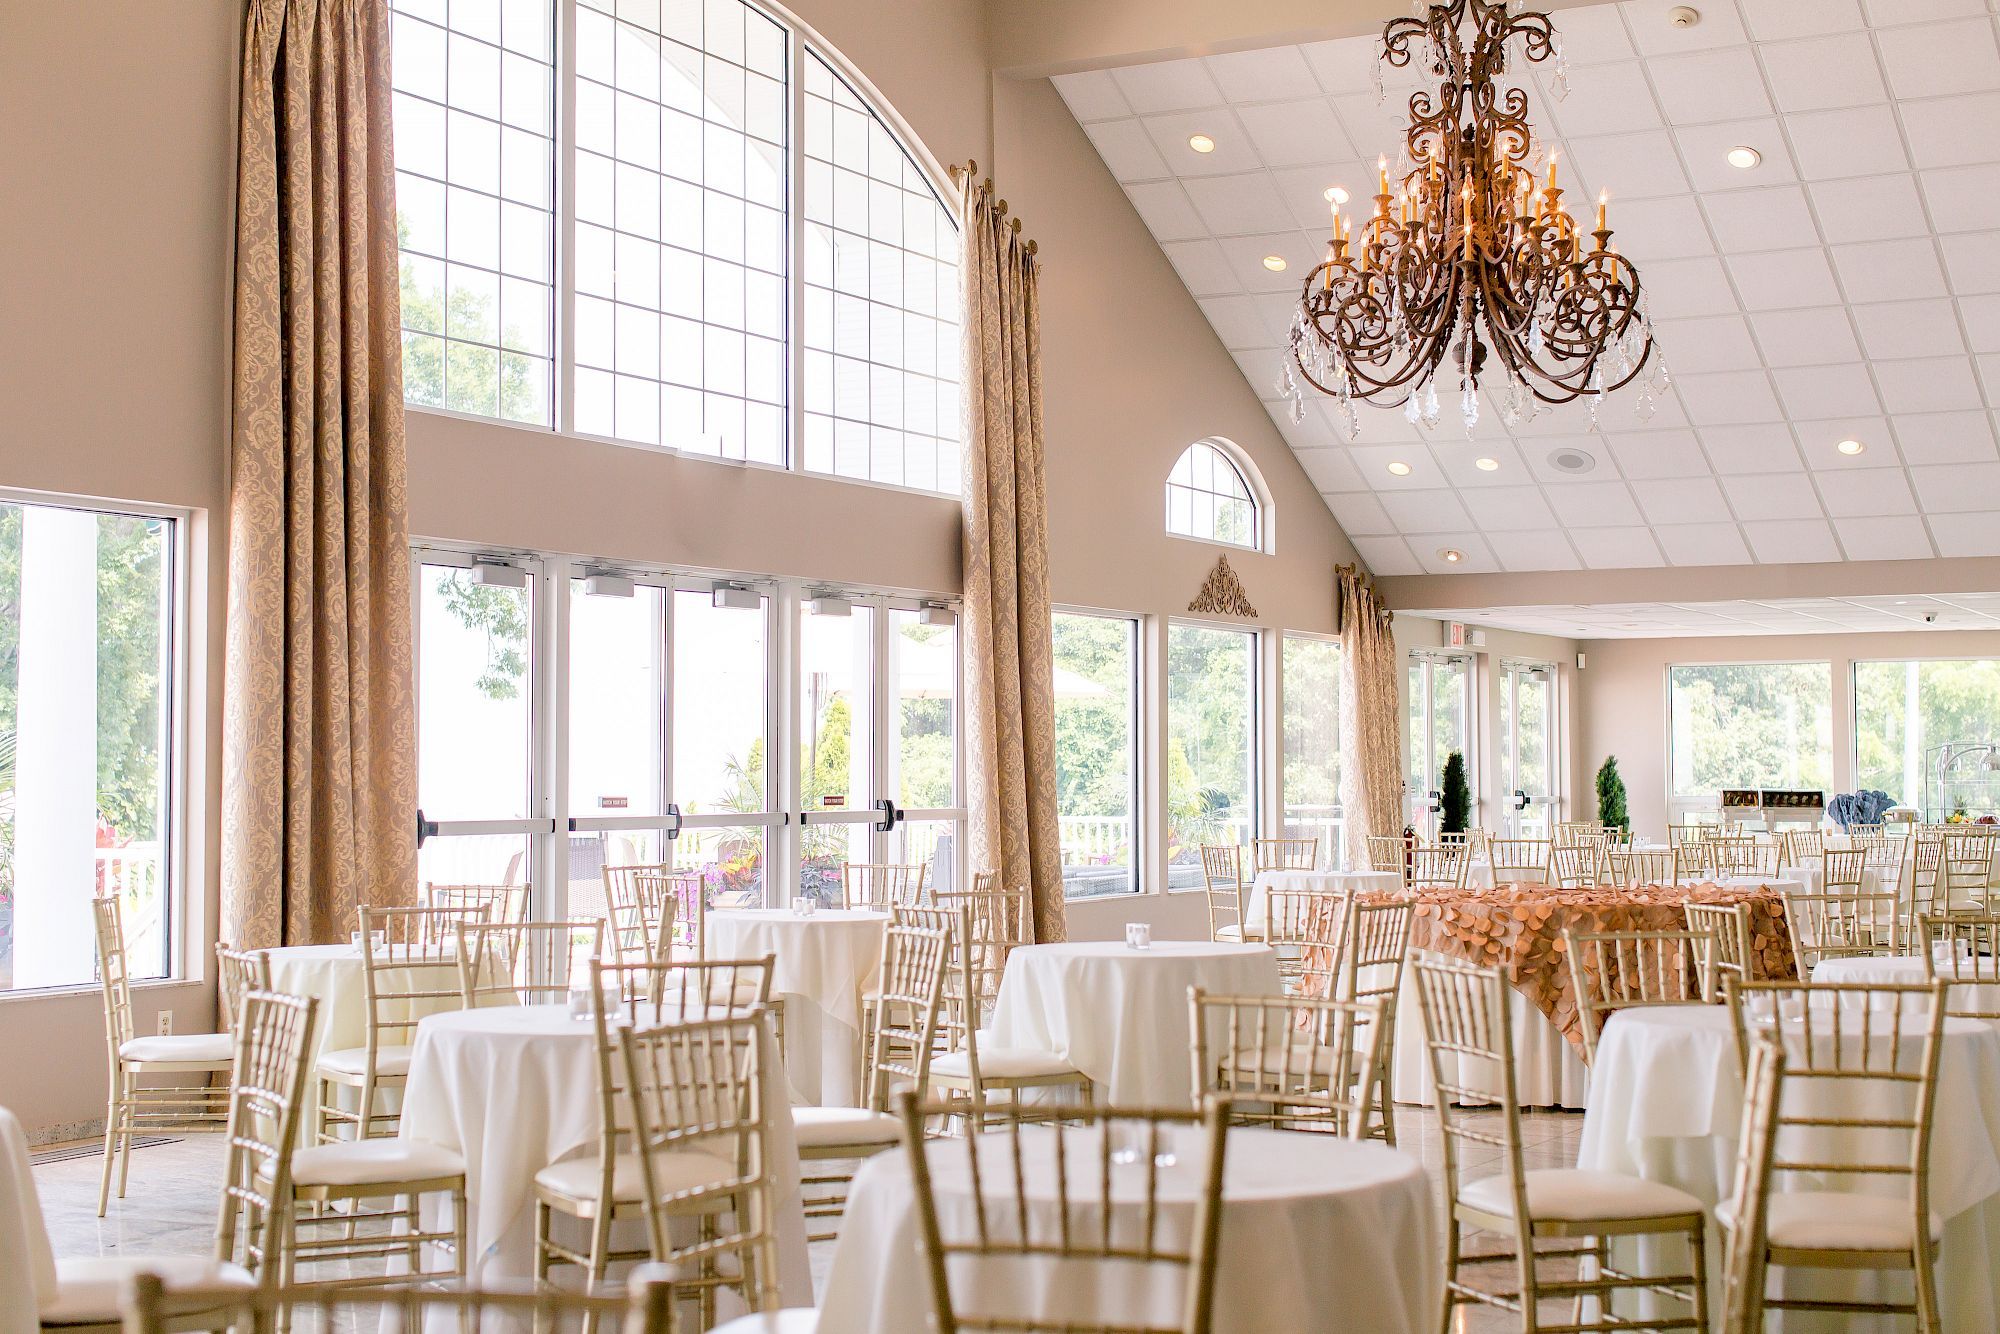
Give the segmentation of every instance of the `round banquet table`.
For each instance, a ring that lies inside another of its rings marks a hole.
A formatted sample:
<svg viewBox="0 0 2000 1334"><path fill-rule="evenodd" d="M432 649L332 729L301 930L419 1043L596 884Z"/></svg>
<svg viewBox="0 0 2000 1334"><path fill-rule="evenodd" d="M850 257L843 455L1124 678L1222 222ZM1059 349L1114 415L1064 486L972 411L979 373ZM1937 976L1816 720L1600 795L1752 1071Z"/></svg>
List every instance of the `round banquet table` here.
<svg viewBox="0 0 2000 1334"><path fill-rule="evenodd" d="M1224 995L1277 995L1282 991L1276 953L1266 946L1184 941L1154 941L1149 948L1135 951L1121 942L1073 942L1016 947L1009 955L990 1022L993 1045L1057 1053L1093 1080L1095 1102L1136 1107L1182 1108L1193 1104L1188 995L1191 985Z"/></svg>
<svg viewBox="0 0 2000 1334"><path fill-rule="evenodd" d="M532 1281L534 1274L532 1178L543 1166L596 1153L601 1125L595 1028L588 1019L572 1019L565 1004L468 1009L427 1017L418 1025L399 1133L462 1153L467 1166L469 1282ZM771 1125L769 1144L777 1224L779 1287L786 1305L810 1305L812 1298L795 1139L777 1071L775 1040L766 1025L764 1098ZM644 1245L644 1222L636 1218L619 1226L634 1230L617 1244Z"/></svg>
<svg viewBox="0 0 2000 1334"><path fill-rule="evenodd" d="M1442 1288L1434 1189L1418 1159L1383 1146L1322 1135L1236 1127L1228 1133L1214 1311L1217 1334L1272 1330L1427 1334L1435 1328ZM931 1327L932 1299L921 1251L920 1228L906 1154L897 1151L870 1159L854 1181L821 1304L821 1329L880 1334L925 1334ZM1051 1326L1067 1321L1178 1324L1182 1285L1172 1276L1123 1267L1116 1283L1104 1267L1056 1269L1052 1260L1038 1260L1028 1282L1014 1260L983 1274L969 1259L955 1269L981 1306L1036 1316ZM1181 1148L1196 1131L1182 1131L1176 1138L1176 1162L1159 1170L1162 1241L1181 1246L1191 1234L1205 1155ZM943 1232L948 1237L968 1235L974 1202L965 1141L934 1141L928 1154ZM1029 1199L1047 1203L1047 1212L1029 1211L1035 1236L1053 1235L1057 1209L1051 1127L1028 1127L1023 1133ZM1100 1144L1095 1130L1070 1128L1070 1208L1095 1218ZM977 1137L990 1217L997 1191L1013 1200L1009 1137L996 1133ZM1131 1217L1131 1237L1140 1235L1144 1170L1114 1165L1115 1218ZM1019 1236L1010 1203L1001 1236Z"/></svg>
<svg viewBox="0 0 2000 1334"><path fill-rule="evenodd" d="M874 987L882 956L888 913L862 909L822 909L804 917L789 909L711 910L705 917L705 954L712 959L774 957L772 996L784 999L787 1072L794 1099L813 1105L861 1106L863 996Z"/></svg>
<svg viewBox="0 0 2000 1334"><path fill-rule="evenodd" d="M1401 887L1401 876L1393 871L1349 870L1266 869L1255 873L1244 908L1245 924L1254 929L1262 929L1267 917L1267 894L1271 890L1300 893L1347 893L1369 890L1395 890Z"/></svg>
<svg viewBox="0 0 2000 1334"><path fill-rule="evenodd" d="M1625 1173L1672 1184L1714 1206L1732 1189L1744 1095L1730 1011L1718 1005L1625 1010L1612 1016L1598 1041L1592 1097L1579 1147L1577 1167ZM1931 1153L1931 1206L1946 1222L1937 1274L1945 1330L2000 1329L2000 1027L1974 1020L1949 1019L1945 1022ZM1834 1296L1872 1291L1883 1279L1869 1270L1845 1274L1773 1268L1774 1279L1788 1296ZM1842 1334L1907 1328L1894 1319L1774 1311L1769 1328L1784 1331L1838 1331ZM1710 1275L1721 1275L1720 1229L1710 1228ZM1642 1251L1646 1265L1679 1263L1666 1249ZM1906 1294L1908 1279L1890 1276L1890 1291ZM1921 1035L1910 1031L1899 1040L1921 1042ZM1680 1248L1679 1241L1649 1245Z"/></svg>
<svg viewBox="0 0 2000 1334"><path fill-rule="evenodd" d="M368 1019L364 958L360 948L347 944L276 947L264 951L270 961L274 988L283 993L314 997L319 1001L312 1043L313 1058L326 1051L364 1047L367 1041ZM384 973L383 977L394 990L447 992L433 999L398 1002L401 1013L388 1017L404 1019L460 1009L460 980L455 957ZM391 1035L385 1041L405 1040Z"/></svg>
<svg viewBox="0 0 2000 1334"><path fill-rule="evenodd" d="M1812 970L1813 983L1858 983L1924 985L1931 981L1925 961L1918 956L1872 956L1821 960ZM2000 983L1982 982L1954 982L1947 992L1946 1009L1954 1011L1978 1011L2000 1015ZM1944 980L1950 981L1950 970L1940 966L1938 976ZM1990 976L1994 967L1989 959L1981 970Z"/></svg>

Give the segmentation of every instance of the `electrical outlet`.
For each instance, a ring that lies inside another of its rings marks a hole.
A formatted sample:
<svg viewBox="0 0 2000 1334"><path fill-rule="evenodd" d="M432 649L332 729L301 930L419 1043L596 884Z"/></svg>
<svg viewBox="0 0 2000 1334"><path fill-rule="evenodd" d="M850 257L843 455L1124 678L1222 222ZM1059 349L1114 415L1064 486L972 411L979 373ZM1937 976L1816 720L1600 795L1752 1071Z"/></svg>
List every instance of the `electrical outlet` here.
<svg viewBox="0 0 2000 1334"><path fill-rule="evenodd" d="M157 1016L157 1033L162 1036L171 1035L173 1031L173 1012L168 1009L162 1009Z"/></svg>

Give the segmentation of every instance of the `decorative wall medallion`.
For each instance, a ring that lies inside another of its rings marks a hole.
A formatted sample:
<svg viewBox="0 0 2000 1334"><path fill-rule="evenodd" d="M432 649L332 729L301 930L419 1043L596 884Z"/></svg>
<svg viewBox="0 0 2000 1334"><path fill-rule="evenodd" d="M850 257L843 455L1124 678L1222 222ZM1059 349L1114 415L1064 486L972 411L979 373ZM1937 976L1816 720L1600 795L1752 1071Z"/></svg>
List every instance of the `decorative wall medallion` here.
<svg viewBox="0 0 2000 1334"><path fill-rule="evenodd" d="M1189 612L1234 616L1254 619L1259 615L1249 601L1238 576L1229 564L1226 556L1219 556L1215 565L1206 578L1197 596L1188 606Z"/></svg>

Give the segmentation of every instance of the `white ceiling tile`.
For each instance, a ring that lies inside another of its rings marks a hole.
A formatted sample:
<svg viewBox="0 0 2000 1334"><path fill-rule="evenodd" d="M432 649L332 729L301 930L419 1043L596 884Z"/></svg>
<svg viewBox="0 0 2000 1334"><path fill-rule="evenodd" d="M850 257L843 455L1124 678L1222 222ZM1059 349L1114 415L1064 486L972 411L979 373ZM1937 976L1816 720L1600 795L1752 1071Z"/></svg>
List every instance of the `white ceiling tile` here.
<svg viewBox="0 0 2000 1334"><path fill-rule="evenodd" d="M1584 526L1642 524L1643 520L1628 488L1621 481L1575 483L1548 488L1549 501L1557 517L1565 527Z"/></svg>
<svg viewBox="0 0 2000 1334"><path fill-rule="evenodd" d="M1799 175L1805 180L1822 180L1906 171L1910 165L1894 113L1884 105L1788 116L1786 126Z"/></svg>
<svg viewBox="0 0 2000 1334"><path fill-rule="evenodd" d="M1627 0L1618 7L1624 12L1633 41L1640 51L1648 55L1659 55L1741 44L1748 39L1732 3L1710 4L1701 7L1701 21L1690 27L1678 27L1669 17L1676 4L1667 0Z"/></svg>
<svg viewBox="0 0 2000 1334"><path fill-rule="evenodd" d="M1372 91L1375 66L1380 62L1379 33L1371 36L1310 43L1298 48L1322 90L1330 94L1353 94ZM1385 90L1393 78L1407 78L1409 73L1382 65Z"/></svg>
<svg viewBox="0 0 2000 1334"><path fill-rule="evenodd" d="M1717 522L1682 525L1655 526L1653 532L1670 563L1677 566L1748 564L1751 556L1735 524Z"/></svg>
<svg viewBox="0 0 2000 1334"><path fill-rule="evenodd" d="M1333 96L1331 100L1349 140L1362 160L1372 162L1380 154L1394 155L1402 144L1407 126L1407 96L1390 96L1379 101L1372 92Z"/></svg>
<svg viewBox="0 0 2000 1334"><path fill-rule="evenodd" d="M1265 400L1278 400L1282 392L1278 382L1279 372L1275 368L1281 365L1282 352L1274 347L1231 348L1231 355L1252 390Z"/></svg>
<svg viewBox="0 0 2000 1334"><path fill-rule="evenodd" d="M1272 172L1273 180L1296 225L1314 234L1324 234L1329 228L1331 206L1324 193L1330 186L1339 186L1350 191L1350 210L1356 201L1366 201L1372 190L1372 171L1357 161L1277 169Z"/></svg>
<svg viewBox="0 0 2000 1334"><path fill-rule="evenodd" d="M1914 467L1909 470L1924 512L1929 515L1944 513L2000 509L2000 463L1977 463L1940 467Z"/></svg>
<svg viewBox="0 0 2000 1334"><path fill-rule="evenodd" d="M1154 237L1161 241L1192 239L1208 235L1208 229L1191 204L1181 182L1175 180L1135 183L1127 187L1126 192L1135 209Z"/></svg>
<svg viewBox="0 0 2000 1334"><path fill-rule="evenodd" d="M1837 304L1841 298L1824 250L1817 248L1771 251L1729 258L1728 269L1746 309L1763 310Z"/></svg>
<svg viewBox="0 0 2000 1334"><path fill-rule="evenodd" d="M1933 555L1933 548L1922 520L1914 516L1880 516L1870 517L1836 518L1834 522L1836 533L1848 558L1859 561L1927 559Z"/></svg>
<svg viewBox="0 0 2000 1334"><path fill-rule="evenodd" d="M1951 290L1958 295L2000 292L2000 238L1990 231L1946 236L1938 239L1944 255Z"/></svg>
<svg viewBox="0 0 2000 1334"><path fill-rule="evenodd" d="M1261 171L1238 175L1194 177L1184 181L1186 196L1210 233L1222 236L1278 232L1293 227L1290 211L1281 200L1269 174Z"/></svg>
<svg viewBox="0 0 2000 1334"><path fill-rule="evenodd" d="M1716 242L1725 252L1739 253L1790 248L1818 241L1814 221L1802 188L1794 183L1770 188L1722 192L1700 197L1701 206L1710 220Z"/></svg>
<svg viewBox="0 0 2000 1334"><path fill-rule="evenodd" d="M1654 479L1635 481L1631 485L1649 522L1655 525L1729 520L1731 515L1715 479L1707 478L1682 479Z"/></svg>
<svg viewBox="0 0 2000 1334"><path fill-rule="evenodd" d="M1892 91L1902 99L1983 91L2000 87L2000 48L1996 48L1992 20L1983 15L1969 20L1916 27L1888 28L1875 34Z"/></svg>
<svg viewBox="0 0 2000 1334"><path fill-rule="evenodd" d="M1227 237L1213 243L1219 247L1228 261L1240 287L1253 292L1296 294L1303 279L1322 256L1321 248L1298 231ZM1272 271L1262 261L1273 254L1286 260L1285 269Z"/></svg>
<svg viewBox="0 0 2000 1334"><path fill-rule="evenodd" d="M1678 126L1674 132L1687 163L1687 173L1696 190L1719 191L1765 187L1795 180L1799 176L1775 119L1763 118L1694 126ZM1754 168L1739 168L1728 161L1727 154L1736 146L1753 146L1762 158Z"/></svg>
<svg viewBox="0 0 2000 1334"><path fill-rule="evenodd" d="M1764 371L1756 370L1677 376L1677 389L1690 418L1697 426L1728 425L1781 420L1784 416Z"/></svg>
<svg viewBox="0 0 2000 1334"><path fill-rule="evenodd" d="M1831 246L1834 262L1848 301L1858 303L1938 296L1945 294L1944 276L1939 270L1934 245L1928 237Z"/></svg>
<svg viewBox="0 0 2000 1334"><path fill-rule="evenodd" d="M1470 506L1473 491L1518 485L1532 478L1515 444L1508 439L1482 441L1437 441L1432 443L1431 451L1440 469ZM1490 471L1479 468L1476 461L1481 458L1490 458L1500 466Z"/></svg>
<svg viewBox="0 0 2000 1334"><path fill-rule="evenodd" d="M1891 416L1909 412L1966 410L1982 406L1978 382L1969 361L1964 356L1874 363L1873 369L1884 408Z"/></svg>
<svg viewBox="0 0 2000 1334"><path fill-rule="evenodd" d="M1893 447L1888 422L1879 416L1866 416L1795 422L1795 430L1808 467L1815 472L1834 471L1871 470L1898 466L1900 461ZM1839 443L1849 439L1859 440L1865 447L1862 453L1855 455L1842 454L1838 448Z"/></svg>
<svg viewBox="0 0 2000 1334"><path fill-rule="evenodd" d="M1687 178L1681 168L1672 136L1663 129L1633 134L1569 138L1570 155L1588 189L1572 192L1572 198L1587 199L1604 190L1615 200L1638 199L1683 193L1688 189Z"/></svg>
<svg viewBox="0 0 2000 1334"><path fill-rule="evenodd" d="M1966 350L1953 303L1945 298L1860 305L1852 309L1862 342L1871 358L1884 359L1962 354Z"/></svg>
<svg viewBox="0 0 2000 1334"><path fill-rule="evenodd" d="M1499 568L1483 535L1472 531L1431 533L1405 539L1426 573L1436 574L1491 572ZM1457 551L1457 561L1448 560L1443 553L1447 550Z"/></svg>
<svg viewBox="0 0 2000 1334"><path fill-rule="evenodd" d="M1716 473L1723 475L1804 470L1790 427L1780 423L1705 428L1701 433L1702 443Z"/></svg>
<svg viewBox="0 0 2000 1334"><path fill-rule="evenodd" d="M1846 517L1915 514L1916 506L1906 475L1896 468L1863 471L1829 472L1817 474L1815 478L1826 512L1836 517Z"/></svg>
<svg viewBox="0 0 2000 1334"><path fill-rule="evenodd" d="M1320 91L1309 66L1298 48L1284 46L1208 56L1204 63L1225 98L1232 102L1251 102L1314 96Z"/></svg>
<svg viewBox="0 0 2000 1334"><path fill-rule="evenodd" d="M1818 217L1821 236L1830 243L1870 241L1902 237L1928 237L1931 230L1913 174L1905 174L1816 183L1809 187Z"/></svg>
<svg viewBox="0 0 2000 1334"><path fill-rule="evenodd" d="M1329 508L1345 533L1353 540L1363 536L1393 534L1397 529L1378 497L1371 493L1332 493L1324 495Z"/></svg>
<svg viewBox="0 0 2000 1334"><path fill-rule="evenodd" d="M1184 178L1213 175L1231 175L1255 170L1264 165L1233 112L1226 107L1196 112L1160 113L1141 117L1140 123L1154 146L1174 175ZM1202 154L1189 146L1192 135L1207 135L1213 142L1213 150Z"/></svg>
<svg viewBox="0 0 2000 1334"><path fill-rule="evenodd" d="M1612 435L1609 439L1612 454L1621 472L1628 478L1694 476L1708 474L1710 466L1692 431L1669 431Z"/></svg>
<svg viewBox="0 0 2000 1334"><path fill-rule="evenodd" d="M1190 292L1198 297L1239 293L1242 285L1218 244L1210 240L1166 243L1161 247Z"/></svg>
<svg viewBox="0 0 2000 1334"><path fill-rule="evenodd" d="M1551 436L1521 443L1521 448L1536 479L1546 485L1559 486L1616 479L1617 473L1604 436ZM1586 472L1574 474L1554 466L1550 459L1572 453L1580 453L1592 458L1594 466Z"/></svg>
<svg viewBox="0 0 2000 1334"><path fill-rule="evenodd" d="M1894 430L1904 461L1912 465L1987 462L2000 457L1990 419L1984 411L1971 411L1901 414L1895 419Z"/></svg>
<svg viewBox="0 0 2000 1334"><path fill-rule="evenodd" d="M1656 318L1664 319L1736 313L1738 304L1721 261L1715 258L1701 257L1682 260L1648 262L1643 273L1650 309Z"/></svg>
<svg viewBox="0 0 2000 1334"><path fill-rule="evenodd" d="M1238 114L1247 134L1265 163L1274 167L1351 160L1359 155L1324 97L1306 101L1238 107Z"/></svg>
<svg viewBox="0 0 2000 1334"><path fill-rule="evenodd" d="M1128 103L1139 115L1218 106L1226 99L1199 59L1182 59L1121 67L1112 70L1113 77Z"/></svg>
<svg viewBox="0 0 2000 1334"><path fill-rule="evenodd" d="M1746 120L1772 114L1771 99L1764 93L1764 77L1747 45L1655 60L1647 67L1669 121L1677 125L1694 125L1713 120Z"/></svg>
<svg viewBox="0 0 2000 1334"><path fill-rule="evenodd" d="M1426 445L1418 441L1392 444L1359 445L1349 448L1350 456L1370 486L1381 492L1442 487L1444 480ZM1408 464L1410 472L1402 477L1390 473L1387 465L1392 462Z"/></svg>
<svg viewBox="0 0 2000 1334"><path fill-rule="evenodd" d="M1378 577L1420 574L1424 572L1422 566L1412 555L1408 546L1401 537L1356 537L1351 540L1357 552L1372 574Z"/></svg>
<svg viewBox="0 0 2000 1334"><path fill-rule="evenodd" d="M1407 534L1459 529L1470 525L1471 521L1454 491L1447 489L1431 490L1405 490L1382 494L1382 503L1399 531Z"/></svg>
<svg viewBox="0 0 2000 1334"><path fill-rule="evenodd" d="M1055 76L1051 79L1078 122L1125 117L1132 114L1131 109L1108 71L1097 70Z"/></svg>
<svg viewBox="0 0 2000 1334"><path fill-rule="evenodd" d="M1557 34L1565 55L1572 65L1596 64L1625 59L1633 55L1634 50L1622 18L1614 5L1592 5L1565 9L1554 17Z"/></svg>
<svg viewBox="0 0 2000 1334"><path fill-rule="evenodd" d="M1618 63L1570 68L1568 75L1570 94L1559 102L1544 99L1539 108L1563 134L1615 134L1657 128L1664 122L1647 83L1646 75L1636 60Z"/></svg>
<svg viewBox="0 0 2000 1334"><path fill-rule="evenodd" d="M1838 32L1860 30L1863 22L1856 0L1738 0L1750 34L1761 43Z"/></svg>
<svg viewBox="0 0 2000 1334"><path fill-rule="evenodd" d="M1731 315L1687 320L1661 320L1655 322L1655 335L1662 350L1670 359L1676 376L1734 369L1757 364L1757 351L1744 317Z"/></svg>
<svg viewBox="0 0 2000 1334"><path fill-rule="evenodd" d="M1085 132L1116 179L1122 182L1159 179L1169 175L1165 162L1141 123L1136 120L1116 120L1085 125Z"/></svg>
<svg viewBox="0 0 2000 1334"><path fill-rule="evenodd" d="M1566 535L1559 531L1494 532L1487 535L1487 540L1502 568L1512 571L1570 570L1580 568L1580 563Z"/></svg>
<svg viewBox="0 0 2000 1334"><path fill-rule="evenodd" d="M1743 526L1758 563L1771 564L1818 563L1840 560L1841 555L1830 526L1821 518L1746 522Z"/></svg>
<svg viewBox="0 0 2000 1334"><path fill-rule="evenodd" d="M1635 257L1639 263L1715 253L1701 211L1692 196L1671 196L1652 200L1611 200L1607 216L1619 253Z"/></svg>
<svg viewBox="0 0 2000 1334"><path fill-rule="evenodd" d="M1258 299L1246 296L1202 298L1198 303L1226 347L1232 349L1270 346L1272 342L1261 314Z"/></svg>
<svg viewBox="0 0 2000 1334"><path fill-rule="evenodd" d="M1866 415L1878 411L1880 406L1868 380L1867 367L1860 365L1827 365L1785 368L1773 371L1786 412L1792 420L1799 420Z"/></svg>
<svg viewBox="0 0 2000 1334"><path fill-rule="evenodd" d="M1963 557L1987 557L2000 555L2000 511L1930 515L1928 522L1939 555L1946 558Z"/></svg>
<svg viewBox="0 0 2000 1334"><path fill-rule="evenodd" d="M1912 165L1924 170L2000 160L2000 94L1983 93L1908 101L1899 105L1904 128L1909 137Z"/></svg>
<svg viewBox="0 0 2000 1334"><path fill-rule="evenodd" d="M1871 26L1882 28L1903 24L1925 23L1937 20L1977 14L1984 10L1983 0L1863 0L1866 17Z"/></svg>
<svg viewBox="0 0 2000 1334"><path fill-rule="evenodd" d="M1918 174L1933 225L1937 231L1947 233L1992 229L1995 223L1993 203L2000 195L2000 164L1982 163L1968 166L1927 170Z"/></svg>
<svg viewBox="0 0 2000 1334"><path fill-rule="evenodd" d="M1463 493L1461 497L1474 525L1486 533L1551 528L1556 526L1557 520L1539 487L1514 485L1479 489ZM1575 488L1561 488L1562 493Z"/></svg>
<svg viewBox="0 0 2000 1334"><path fill-rule="evenodd" d="M1843 307L1835 306L1753 313L1748 318L1766 363L1774 367L1827 364L1860 360L1861 353Z"/></svg>
<svg viewBox="0 0 2000 1334"><path fill-rule="evenodd" d="M1975 362L1981 380L1985 386L1989 401L2000 397L2000 354L1985 354L1976 357Z"/></svg>
<svg viewBox="0 0 2000 1334"><path fill-rule="evenodd" d="M1317 422L1309 414L1305 423L1295 422L1292 417L1292 404L1288 401L1263 400L1263 405L1274 427L1293 450L1327 445L1327 441Z"/></svg>
<svg viewBox="0 0 2000 1334"><path fill-rule="evenodd" d="M1779 110L1786 112L1799 112L1884 102L1887 97L1872 44L1866 32L1856 32L1762 46L1758 52Z"/></svg>
<svg viewBox="0 0 2000 1334"><path fill-rule="evenodd" d="M1568 535L1581 555L1586 566L1593 569L1658 567L1664 563L1660 551L1649 530L1642 527L1617 527L1611 528L1569 529Z"/></svg>
<svg viewBox="0 0 2000 1334"><path fill-rule="evenodd" d="M1730 476L1721 482L1731 508L1738 517L1747 520L1763 520L1817 518L1823 513L1820 502L1807 478L1795 473Z"/></svg>

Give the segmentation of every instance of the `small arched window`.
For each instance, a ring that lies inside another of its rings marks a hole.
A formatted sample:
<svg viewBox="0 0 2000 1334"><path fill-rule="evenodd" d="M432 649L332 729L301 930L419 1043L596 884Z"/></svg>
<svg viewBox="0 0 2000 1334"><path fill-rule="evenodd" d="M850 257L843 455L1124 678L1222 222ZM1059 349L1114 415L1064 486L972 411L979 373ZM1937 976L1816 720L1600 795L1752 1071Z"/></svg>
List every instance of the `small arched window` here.
<svg viewBox="0 0 2000 1334"><path fill-rule="evenodd" d="M1260 505L1247 477L1236 461L1211 442L1196 442L1181 455L1171 472L1166 485L1166 524L1168 533L1234 545L1256 550L1262 546Z"/></svg>

